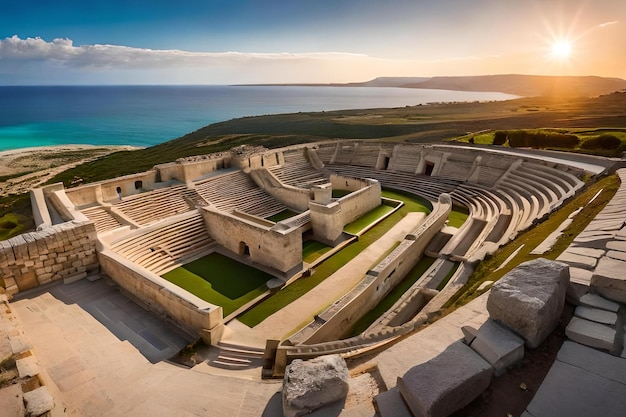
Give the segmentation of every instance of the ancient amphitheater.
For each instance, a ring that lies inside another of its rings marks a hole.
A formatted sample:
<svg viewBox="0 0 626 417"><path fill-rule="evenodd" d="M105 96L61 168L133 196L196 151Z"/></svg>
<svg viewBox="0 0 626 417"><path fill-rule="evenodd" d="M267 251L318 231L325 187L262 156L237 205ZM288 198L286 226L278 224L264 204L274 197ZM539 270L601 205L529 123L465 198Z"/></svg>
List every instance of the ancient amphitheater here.
<svg viewBox="0 0 626 417"><path fill-rule="evenodd" d="M6 294L2 331L9 356L17 360L20 377L37 378L36 388L11 393L10 409L18 416L34 391L40 393L50 415L193 415L230 416L281 415L281 382L287 366L295 360L338 354L351 365L348 397L343 403L318 410L317 415L405 415L380 398L375 411L372 399L384 392L397 394L396 383L409 369L432 358L463 337L462 325L480 326L487 321L486 295L429 326L447 301L465 284L478 262L547 216L584 188L586 180L615 169L616 161L578 155L447 145L418 145L346 141L311 144L273 150L249 147L159 165L147 172L67 189L58 184L32 190L31 199L37 230L0 243L0 271ZM348 234L344 227L385 203L399 209L400 203L381 196L381 190L396 190L421 198L429 208L429 213L407 215L380 238L312 290L251 328L237 320L240 314L298 280L306 280L325 260L357 241L363 232ZM267 273L266 291L228 314L217 303L211 303L163 278L168 272L215 252ZM358 335L349 334L357 320L381 302L425 256L433 260L428 268L394 304ZM596 263L584 262L590 253L573 248L561 260L570 264L571 281L589 288ZM188 369L165 360L199 338L207 345L205 358ZM303 242L316 241L330 248L326 255L314 260L303 259ZM461 206L469 216L459 228L448 225L450 211ZM625 224L620 208L613 222ZM603 243L616 237L605 230ZM601 233L588 232L588 242Z"/></svg>

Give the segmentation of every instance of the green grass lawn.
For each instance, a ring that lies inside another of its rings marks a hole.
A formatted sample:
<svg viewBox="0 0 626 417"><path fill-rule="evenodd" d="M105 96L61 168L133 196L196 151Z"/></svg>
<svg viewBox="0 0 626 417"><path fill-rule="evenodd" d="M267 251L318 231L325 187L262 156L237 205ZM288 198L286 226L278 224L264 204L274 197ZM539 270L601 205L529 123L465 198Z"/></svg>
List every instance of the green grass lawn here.
<svg viewBox="0 0 626 417"><path fill-rule="evenodd" d="M310 240L303 242L303 261L307 263L311 263L327 252L333 248L317 241Z"/></svg>
<svg viewBox="0 0 626 417"><path fill-rule="evenodd" d="M358 234L377 220L395 209L395 207L385 204L381 204L381 205L373 209L366 213L358 219L348 224L344 227L344 231L353 234Z"/></svg>
<svg viewBox="0 0 626 417"><path fill-rule="evenodd" d="M400 298L424 273L433 263L436 259L427 257L423 257L399 284L371 310L359 319L354 325L347 337L352 337L358 335L368 328L371 324L392 307Z"/></svg>
<svg viewBox="0 0 626 417"><path fill-rule="evenodd" d="M177 285L204 300L213 304L222 306L225 317L238 308L262 294L267 290L265 283L273 276L217 253L213 253L205 257L182 266L163 275L165 279Z"/></svg>
<svg viewBox="0 0 626 417"><path fill-rule="evenodd" d="M453 208L448 217L448 225L457 228L461 227L466 220L468 216L468 209L465 207L454 205L453 204Z"/></svg>
<svg viewBox="0 0 626 417"><path fill-rule="evenodd" d="M266 218L266 220L267 220L277 223L281 221L292 217L297 215L298 213L288 209L286 209L282 211L281 212L274 215Z"/></svg>
<svg viewBox="0 0 626 417"><path fill-rule="evenodd" d="M302 278L287 286L238 317L240 321L250 327L254 327L272 314L278 311L308 292L352 259L389 230L408 213L416 211L430 213L431 209L427 202L411 194L387 190L383 190L382 196L393 199L402 200L405 204L397 211L392 214L377 225L359 237L359 240L341 250L316 267L314 272L310 277Z"/></svg>

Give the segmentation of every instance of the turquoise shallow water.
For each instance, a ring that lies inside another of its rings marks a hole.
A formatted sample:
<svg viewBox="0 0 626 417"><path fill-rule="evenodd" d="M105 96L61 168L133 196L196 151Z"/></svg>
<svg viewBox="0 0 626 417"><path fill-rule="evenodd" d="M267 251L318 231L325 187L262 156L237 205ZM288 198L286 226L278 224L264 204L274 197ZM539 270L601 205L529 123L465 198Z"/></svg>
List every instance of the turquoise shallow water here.
<svg viewBox="0 0 626 417"><path fill-rule="evenodd" d="M433 102L504 100L516 97L501 93L467 92L393 88L341 87L201 86L89 86L49 87L0 87L0 150L37 146L75 144L151 146L180 136L212 123L239 117L305 111L325 111L346 109L408 106Z"/></svg>

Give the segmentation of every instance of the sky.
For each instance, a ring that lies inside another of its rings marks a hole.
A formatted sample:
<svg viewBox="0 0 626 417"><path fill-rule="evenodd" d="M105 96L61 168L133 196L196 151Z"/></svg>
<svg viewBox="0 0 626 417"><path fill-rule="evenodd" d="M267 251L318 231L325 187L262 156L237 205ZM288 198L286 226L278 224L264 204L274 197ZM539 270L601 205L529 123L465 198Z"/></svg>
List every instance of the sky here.
<svg viewBox="0 0 626 417"><path fill-rule="evenodd" d="M30 1L0 0L0 85L137 84L335 83L365 81L381 76L413 76L420 77L460 75L516 74L551 75L591 75L626 78L626 0L238 0L64 0L34 0Z"/></svg>

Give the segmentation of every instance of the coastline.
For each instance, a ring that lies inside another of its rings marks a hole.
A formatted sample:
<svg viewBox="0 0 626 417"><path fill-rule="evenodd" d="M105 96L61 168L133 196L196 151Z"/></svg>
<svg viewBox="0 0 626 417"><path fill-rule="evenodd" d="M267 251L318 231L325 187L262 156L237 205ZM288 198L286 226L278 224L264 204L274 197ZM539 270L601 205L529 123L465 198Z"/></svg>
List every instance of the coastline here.
<svg viewBox="0 0 626 417"><path fill-rule="evenodd" d="M0 197L12 194L20 194L44 183L59 173L76 166L115 152L137 150L143 148L125 145L119 146L107 146L72 144L61 145L29 147L0 151L0 178L4 177L0 182Z"/></svg>

